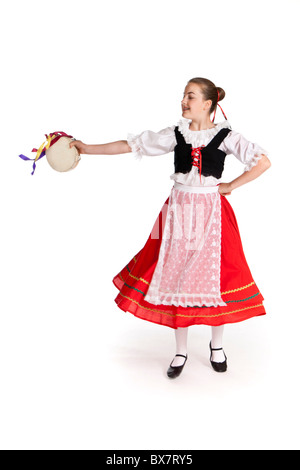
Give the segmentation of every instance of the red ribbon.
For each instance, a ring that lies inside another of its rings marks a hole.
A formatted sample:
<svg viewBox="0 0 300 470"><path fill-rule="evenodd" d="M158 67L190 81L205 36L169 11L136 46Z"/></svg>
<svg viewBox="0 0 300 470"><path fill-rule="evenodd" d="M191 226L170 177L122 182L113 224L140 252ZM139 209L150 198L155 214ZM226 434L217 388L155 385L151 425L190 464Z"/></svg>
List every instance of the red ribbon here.
<svg viewBox="0 0 300 470"><path fill-rule="evenodd" d="M193 158L192 165L197 167L199 169L200 179L200 183L201 181L202 162L202 149L206 146L204 145L200 146L202 147L193 148L191 153Z"/></svg>
<svg viewBox="0 0 300 470"><path fill-rule="evenodd" d="M54 132L49 134L50 137L54 136L52 135L57 135L57 137L52 140L50 144L50 147L62 137L64 136L66 137L73 138L73 136L72 136L60 131L56 132ZM31 150L33 151L31 152L37 152L37 149L35 148ZM46 133L45 136L48 140L48 136ZM44 147L43 151L47 150Z"/></svg>
<svg viewBox="0 0 300 470"><path fill-rule="evenodd" d="M223 114L223 115L227 121L227 118L222 108L219 104L218 102L219 100L219 91L217 90L218 97L217 104L217 105L221 110ZM216 109L218 108L215 108L214 114L212 122L214 122L216 113Z"/></svg>

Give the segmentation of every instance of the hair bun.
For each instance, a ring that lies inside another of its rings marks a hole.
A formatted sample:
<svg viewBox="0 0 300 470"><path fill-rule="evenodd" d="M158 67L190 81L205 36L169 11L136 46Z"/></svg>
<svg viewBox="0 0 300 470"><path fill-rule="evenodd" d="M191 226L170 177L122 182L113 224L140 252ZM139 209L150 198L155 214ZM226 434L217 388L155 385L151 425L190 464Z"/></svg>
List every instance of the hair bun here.
<svg viewBox="0 0 300 470"><path fill-rule="evenodd" d="M225 91L220 87L216 87L216 89L219 93L219 101L223 100L225 96Z"/></svg>

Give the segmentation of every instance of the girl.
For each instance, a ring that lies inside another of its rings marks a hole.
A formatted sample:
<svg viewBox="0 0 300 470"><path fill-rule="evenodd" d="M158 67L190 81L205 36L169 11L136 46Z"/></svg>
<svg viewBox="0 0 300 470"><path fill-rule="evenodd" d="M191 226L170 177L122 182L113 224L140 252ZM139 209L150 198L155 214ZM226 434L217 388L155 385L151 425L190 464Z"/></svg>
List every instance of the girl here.
<svg viewBox="0 0 300 470"><path fill-rule="evenodd" d="M137 157L162 155L174 151L174 172L170 177L175 183L161 210L145 245L112 280L119 291L115 301L123 311L127 311L142 319L175 329L176 352L167 372L169 378L179 377L187 360L187 338L189 326L203 324L212 326L212 338L210 344L210 362L215 372L225 372L227 368L227 358L223 350L223 332L225 324L239 322L255 316L264 315L263 297L253 279L244 254L237 223L233 210L226 197L234 190L258 177L271 166L266 152L259 146L246 140L243 136L232 129L219 103L225 96L225 92L209 80L202 78L192 78L186 85L181 104L183 117L176 126L167 127L156 133L148 130L138 135L128 135L127 140L98 145L87 145L80 141L73 141L70 146L75 145L80 153L109 155L134 152ZM245 166L244 173L229 183L221 182L226 154L234 154ZM218 105L225 119L222 123L213 124Z"/></svg>

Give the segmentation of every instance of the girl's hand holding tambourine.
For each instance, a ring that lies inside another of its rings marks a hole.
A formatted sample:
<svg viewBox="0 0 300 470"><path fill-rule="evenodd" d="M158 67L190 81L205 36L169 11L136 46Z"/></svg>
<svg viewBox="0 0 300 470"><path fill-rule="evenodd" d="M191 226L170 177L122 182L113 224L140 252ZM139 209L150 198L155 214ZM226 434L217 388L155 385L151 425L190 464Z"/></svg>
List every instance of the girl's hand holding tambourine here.
<svg viewBox="0 0 300 470"><path fill-rule="evenodd" d="M77 140L73 140L69 145L71 149L74 145L79 153L80 154L86 154L87 152L87 145L82 142L83 141Z"/></svg>

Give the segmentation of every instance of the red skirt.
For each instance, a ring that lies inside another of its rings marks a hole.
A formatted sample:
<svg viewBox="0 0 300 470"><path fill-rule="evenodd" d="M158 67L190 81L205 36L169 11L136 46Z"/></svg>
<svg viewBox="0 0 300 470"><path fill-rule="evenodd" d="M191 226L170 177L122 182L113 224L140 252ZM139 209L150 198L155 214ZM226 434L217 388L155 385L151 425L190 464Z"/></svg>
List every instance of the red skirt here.
<svg viewBox="0 0 300 470"><path fill-rule="evenodd" d="M225 196L221 196L221 217L222 225L220 286L222 299L226 306L190 306L186 307L171 305L154 305L145 300L146 295L158 260L166 218L165 206L169 204L169 197L166 201L156 220L153 228L145 245L112 280L119 291L115 301L119 308L126 312L127 311L139 318L175 329L179 327L187 327L193 325L205 325L216 326L243 321L249 318L266 314L263 304L264 299L253 279L244 254L240 235L234 211ZM153 237L153 233L158 235Z"/></svg>

